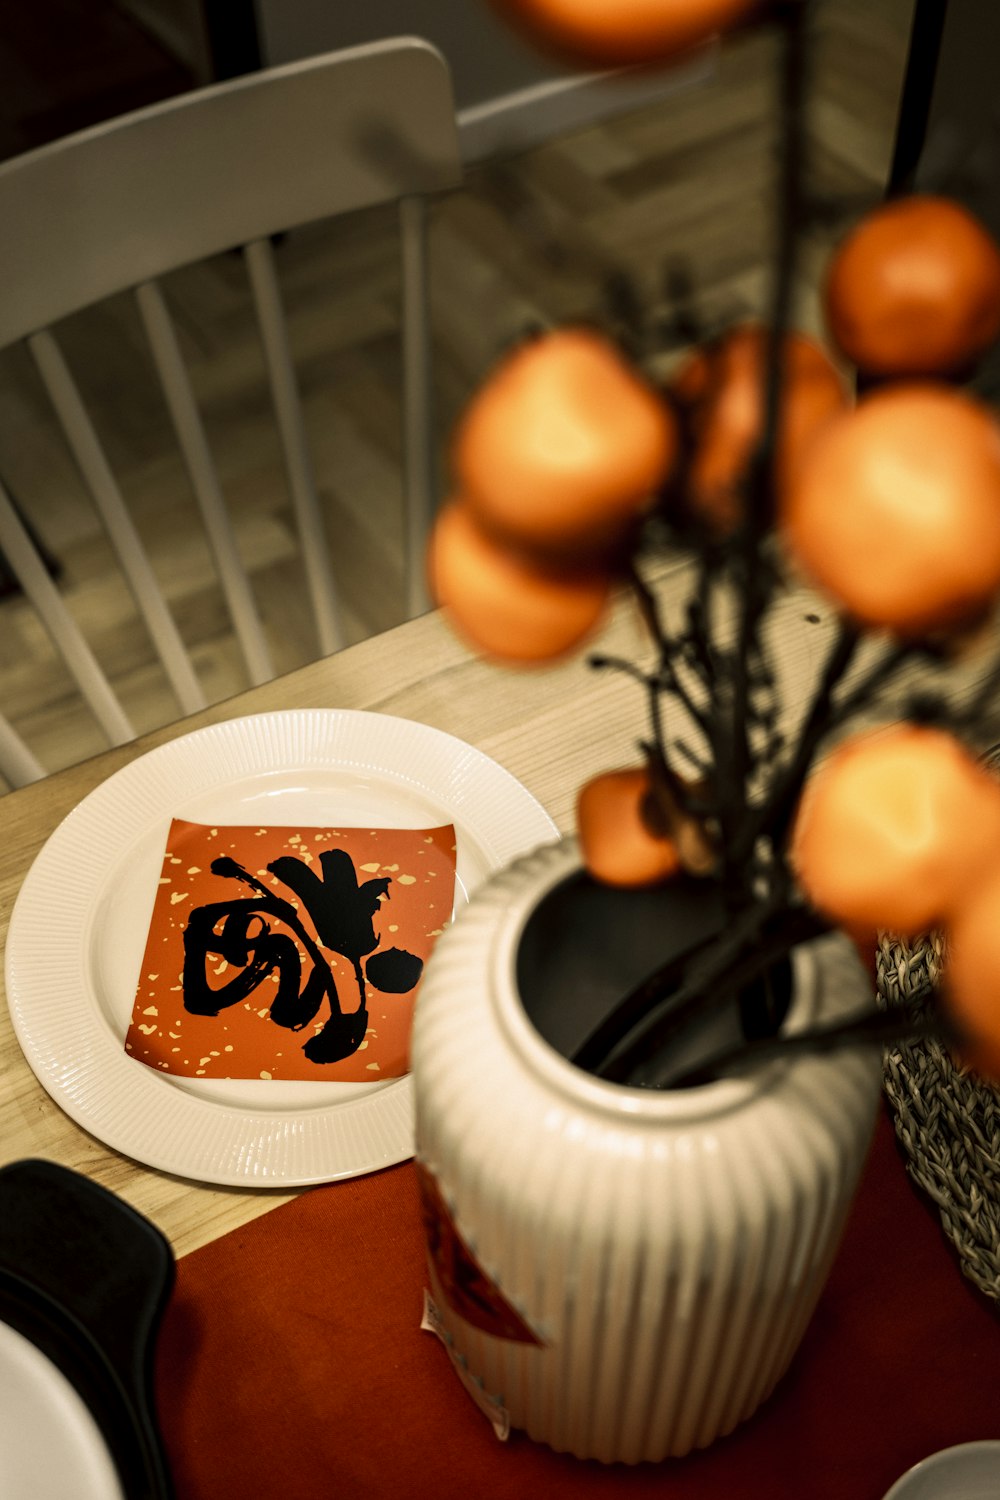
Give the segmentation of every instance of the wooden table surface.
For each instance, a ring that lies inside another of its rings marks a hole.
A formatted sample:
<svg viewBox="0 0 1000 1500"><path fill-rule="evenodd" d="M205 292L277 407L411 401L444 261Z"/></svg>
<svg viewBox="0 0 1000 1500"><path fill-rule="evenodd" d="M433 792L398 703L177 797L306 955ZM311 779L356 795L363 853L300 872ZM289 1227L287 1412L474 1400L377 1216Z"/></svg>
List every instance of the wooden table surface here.
<svg viewBox="0 0 1000 1500"><path fill-rule="evenodd" d="M570 827L575 788L586 774L635 759L634 740L641 724L641 699L633 684L590 672L578 657L554 668L528 672L498 668L479 661L459 643L437 614L431 614L364 642L4 797L0 803L0 934L4 943L14 901L33 859L59 822L96 786L139 754L191 730L239 716L283 709L331 707L372 710L419 721L454 734L500 762L534 794L562 829ZM180 1255L282 1203L293 1193L208 1187L146 1168L107 1148L75 1124L38 1083L21 1052L5 1004L0 1011L0 1164L31 1156L54 1160L85 1174L120 1195L159 1225ZM639 621L628 607L621 609L601 641L609 648L634 652L641 644Z"/></svg>
<svg viewBox="0 0 1000 1500"><path fill-rule="evenodd" d="M563 831L571 829L576 788L589 774L637 760L635 741L645 728L642 690L621 675L589 671L580 656L541 670L504 669L477 659L460 644L438 614L429 614L16 792L0 800L0 935L4 943L14 901L33 859L54 829L86 794L133 758L188 731L243 715L282 709L331 707L371 710L419 721L457 736L501 763L535 795ZM160 1226L181 1255L288 1200L294 1193L209 1187L148 1169L109 1149L70 1120L36 1080L19 1048L5 1004L0 1010L0 1164L30 1156L51 1159L82 1172L124 1198ZM833 630L833 618L811 596L793 590L782 602L777 617L787 709L800 709ZM638 611L625 600L593 647L634 657L646 648ZM668 601L680 595L682 571L669 563L657 570L663 597Z"/></svg>

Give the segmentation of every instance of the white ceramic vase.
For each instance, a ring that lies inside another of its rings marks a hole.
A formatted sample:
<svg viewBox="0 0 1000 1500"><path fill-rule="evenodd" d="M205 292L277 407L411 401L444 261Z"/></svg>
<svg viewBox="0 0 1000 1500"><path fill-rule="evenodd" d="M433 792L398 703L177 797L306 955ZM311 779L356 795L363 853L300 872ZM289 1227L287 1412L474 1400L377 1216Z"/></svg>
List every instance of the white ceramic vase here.
<svg viewBox="0 0 1000 1500"><path fill-rule="evenodd" d="M526 922L539 901L580 868L575 843L569 840L537 850L492 879L439 941L423 979L412 1040L418 1157L429 1235L431 1291L445 1339L466 1382L492 1412L559 1451L606 1461L662 1460L711 1443L755 1412L789 1365L827 1276L870 1141L879 1091L880 1064L875 1048L770 1063L751 1076L669 1093L629 1088L599 1080L568 1063L526 1016L517 985L518 950ZM871 989L852 947L836 935L808 945L793 956L793 995L786 1031L856 1010Z"/></svg>

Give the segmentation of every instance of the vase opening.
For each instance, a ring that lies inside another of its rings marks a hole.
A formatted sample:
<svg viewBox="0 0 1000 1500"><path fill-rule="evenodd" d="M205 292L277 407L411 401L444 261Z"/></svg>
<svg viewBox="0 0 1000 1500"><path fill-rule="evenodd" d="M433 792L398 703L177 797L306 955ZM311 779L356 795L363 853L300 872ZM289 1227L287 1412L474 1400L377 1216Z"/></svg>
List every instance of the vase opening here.
<svg viewBox="0 0 1000 1500"><path fill-rule="evenodd" d="M543 893L524 924L517 947L515 968L517 989L526 1016L537 1033L565 1059L572 1059L582 1042L602 1023L624 996L655 970L705 938L724 931L726 914L720 891L704 881L682 876L663 886L639 890L618 890L600 884L578 869ZM671 1070L696 1070L706 1060L747 1039L777 1034L786 1018L792 1001L792 965L786 957L762 978L751 983L720 1006L714 1006L662 1055Z"/></svg>

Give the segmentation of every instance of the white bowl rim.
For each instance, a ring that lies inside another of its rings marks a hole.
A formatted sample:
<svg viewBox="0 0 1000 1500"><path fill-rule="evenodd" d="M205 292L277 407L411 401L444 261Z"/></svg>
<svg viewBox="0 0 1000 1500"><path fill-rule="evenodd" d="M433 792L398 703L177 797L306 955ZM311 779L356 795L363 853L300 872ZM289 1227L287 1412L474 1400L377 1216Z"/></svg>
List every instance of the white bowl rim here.
<svg viewBox="0 0 1000 1500"><path fill-rule="evenodd" d="M893 1485L882 1500L905 1500L912 1480L922 1479L936 1470L953 1470L956 1463L964 1465L967 1460L976 1460L992 1457L1000 1473L1000 1440L984 1439L954 1445L930 1454L906 1471ZM962 1500L957 1495L954 1500Z"/></svg>

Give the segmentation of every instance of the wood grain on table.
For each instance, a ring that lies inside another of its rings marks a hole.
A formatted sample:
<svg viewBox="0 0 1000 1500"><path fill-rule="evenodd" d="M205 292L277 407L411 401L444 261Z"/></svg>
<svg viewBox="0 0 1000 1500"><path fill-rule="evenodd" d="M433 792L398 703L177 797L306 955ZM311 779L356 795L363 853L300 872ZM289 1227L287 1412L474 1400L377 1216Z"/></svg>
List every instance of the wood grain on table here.
<svg viewBox="0 0 1000 1500"><path fill-rule="evenodd" d="M260 687L0 799L4 831L0 844L0 937L5 941L14 901L33 859L59 822L95 787L133 758L186 732L242 715L297 708L342 708L372 710L423 722L455 735L497 760L530 789L563 829L569 827L576 785L584 775L634 757L636 689L630 684L591 674L577 657L555 668L529 673L490 667L471 656L436 615L428 615ZM150 1170L105 1147L70 1120L36 1080L19 1048L5 1004L0 1013L0 1163L32 1156L51 1159L82 1172L123 1197L159 1225L180 1255L295 1196L278 1191L206 1187ZM629 651L640 644L638 621L626 607L605 635L605 644Z"/></svg>
<svg viewBox="0 0 1000 1500"><path fill-rule="evenodd" d="M562 831L570 831L577 788L588 775L638 761L637 740L644 731L644 691L624 674L590 671L580 654L545 669L502 668L476 658L455 638L439 614L433 613L365 641L0 799L4 827L0 847L0 937L4 942L14 901L33 859L59 822L95 787L137 755L195 729L240 716L284 709L335 708L374 711L418 721L457 736L499 762L539 800ZM0 1012L0 1163L34 1155L52 1159L83 1172L120 1195L162 1227L179 1255L209 1241L295 1195L278 1191L206 1187L148 1169L105 1147L70 1120L38 1083L21 1053L5 1005ZM834 613L804 589L792 588L776 602L774 636L787 725L800 716L837 627ZM648 661L648 642L636 607L625 598L591 649ZM667 618L685 599L685 568L675 560L662 562L652 574ZM955 691L971 691L992 658L988 650L950 668L946 679ZM1000 737L996 723L983 723L982 744ZM682 727L670 709L665 716L668 738Z"/></svg>

